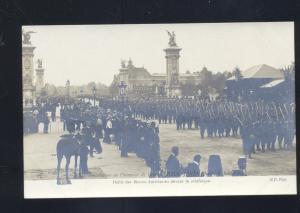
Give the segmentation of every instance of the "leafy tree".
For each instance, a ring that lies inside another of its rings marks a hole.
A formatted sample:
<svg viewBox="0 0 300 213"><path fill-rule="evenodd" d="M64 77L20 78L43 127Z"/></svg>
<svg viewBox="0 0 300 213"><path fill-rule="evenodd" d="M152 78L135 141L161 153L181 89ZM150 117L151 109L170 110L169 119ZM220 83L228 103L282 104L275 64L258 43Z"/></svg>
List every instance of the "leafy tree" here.
<svg viewBox="0 0 300 213"><path fill-rule="evenodd" d="M115 95L117 95L119 92L119 82L117 77L115 74L113 81L109 87L109 89L108 89L110 94Z"/></svg>
<svg viewBox="0 0 300 213"><path fill-rule="evenodd" d="M189 76L187 80L183 85L182 83L182 95L185 96L190 96L195 95L196 90L196 86L194 77L193 76Z"/></svg>
<svg viewBox="0 0 300 213"><path fill-rule="evenodd" d="M232 72L226 71L222 73L224 74L224 75L226 79L227 79L233 76Z"/></svg>
<svg viewBox="0 0 300 213"><path fill-rule="evenodd" d="M204 94L208 94L210 91L211 86L212 84L213 76L211 71L208 71L206 67L205 66L199 74L201 77L201 88L202 86L201 90Z"/></svg>
<svg viewBox="0 0 300 213"><path fill-rule="evenodd" d="M97 88L96 85L96 83L94 82L89 82L86 87L86 88L88 91L87 92L91 94L93 89L93 88Z"/></svg>
<svg viewBox="0 0 300 213"><path fill-rule="evenodd" d="M294 80L295 80L295 64L293 61L292 64L288 66L281 69L279 70L283 73L285 80L289 81Z"/></svg>
<svg viewBox="0 0 300 213"><path fill-rule="evenodd" d="M221 94L225 87L226 79L226 77L224 73L221 73L219 72L213 75L212 85L211 85L215 90L218 94Z"/></svg>
<svg viewBox="0 0 300 213"><path fill-rule="evenodd" d="M236 79L241 79L243 77L242 74L241 70L237 67L232 71L232 75L235 76Z"/></svg>

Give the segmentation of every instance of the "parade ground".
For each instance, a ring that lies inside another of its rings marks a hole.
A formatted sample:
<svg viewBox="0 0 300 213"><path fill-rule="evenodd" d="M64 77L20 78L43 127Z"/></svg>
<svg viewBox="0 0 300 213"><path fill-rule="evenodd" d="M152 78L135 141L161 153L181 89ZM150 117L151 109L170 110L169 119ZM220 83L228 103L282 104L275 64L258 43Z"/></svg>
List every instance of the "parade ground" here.
<svg viewBox="0 0 300 213"><path fill-rule="evenodd" d="M160 147L161 151L162 167L164 167L172 146L179 146L179 162L185 166L192 161L195 154L200 154L202 157L200 165L201 171L207 172L207 168L209 155L214 154L220 155L225 175L231 175L231 171L237 167L237 160L242 154L242 142L240 138L227 137L219 138L218 137L201 139L198 130L181 130L177 131L174 124L160 124ZM56 145L61 135L64 134L61 121L51 122L51 129L49 134L38 133L24 136L24 180L51 180L56 178L56 168L57 164L56 153ZM143 159L137 157L131 152L127 158L120 158L120 151L116 145L110 144L102 143L103 152L100 154L95 154L93 158L89 157L88 163L90 174L84 178L92 179L101 178L109 178L148 177L150 169L146 165ZM292 150L281 150L261 152L257 152L253 155L253 159L248 160L247 171L249 176L282 175L296 175L296 156L295 141L294 141ZM72 172L74 167L74 159L72 158L70 163L71 177L73 176ZM65 161L63 160L61 165L62 169L62 178L64 175L64 169Z"/></svg>

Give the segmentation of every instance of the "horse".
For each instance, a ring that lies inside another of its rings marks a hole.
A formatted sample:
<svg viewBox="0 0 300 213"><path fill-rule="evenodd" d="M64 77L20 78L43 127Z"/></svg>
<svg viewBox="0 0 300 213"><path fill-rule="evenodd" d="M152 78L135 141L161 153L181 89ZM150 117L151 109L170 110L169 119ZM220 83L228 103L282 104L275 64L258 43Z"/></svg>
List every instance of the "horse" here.
<svg viewBox="0 0 300 213"><path fill-rule="evenodd" d="M64 156L66 159L65 171L66 173L66 180L67 184L71 184L71 182L69 178L69 166L71 157L74 155L75 159L74 178L77 178L77 162L81 145L82 144L83 144L87 146L93 146L99 154L101 150L101 146L99 141L95 140L90 140L86 141L85 138L80 135L73 136L75 135L72 134L68 134L70 135L65 135L61 136L61 138L58 142L56 147L57 157L57 184L59 185L61 184L59 176L60 176L60 171L61 161ZM79 167L81 166L80 164ZM80 173L79 174L81 177Z"/></svg>

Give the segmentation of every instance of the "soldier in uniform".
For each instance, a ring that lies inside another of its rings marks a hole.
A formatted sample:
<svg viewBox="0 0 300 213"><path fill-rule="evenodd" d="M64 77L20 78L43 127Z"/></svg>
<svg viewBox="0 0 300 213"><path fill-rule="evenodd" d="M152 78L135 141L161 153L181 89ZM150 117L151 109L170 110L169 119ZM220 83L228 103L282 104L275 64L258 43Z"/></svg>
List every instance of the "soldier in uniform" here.
<svg viewBox="0 0 300 213"><path fill-rule="evenodd" d="M227 113L224 118L223 124L223 128L225 131L225 136L228 137L230 136L230 133L233 126L233 122L232 117L231 119Z"/></svg>
<svg viewBox="0 0 300 213"><path fill-rule="evenodd" d="M236 118L232 118L232 135L235 137L237 137L238 134L237 133L239 128L239 124Z"/></svg>
<svg viewBox="0 0 300 213"><path fill-rule="evenodd" d="M261 135L260 133L261 140L261 144L262 152L265 152L266 148L266 144L268 144L269 139L268 134L263 134L266 133L270 130L269 128L268 121L264 119L263 119L261 127Z"/></svg>
<svg viewBox="0 0 300 213"><path fill-rule="evenodd" d="M94 140L92 130L90 126L91 126L90 121L88 121L84 123L84 127L82 129L83 140L85 141L85 144L90 145L90 150L89 148L90 153L90 157L94 157L93 154L94 147L93 144L92 140Z"/></svg>
<svg viewBox="0 0 300 213"><path fill-rule="evenodd" d="M207 122L207 133L208 137L212 138L213 137L214 123L213 118L210 116L209 115Z"/></svg>
<svg viewBox="0 0 300 213"><path fill-rule="evenodd" d="M224 132L224 125L223 127L224 117L222 116L218 116L218 118L216 120L217 129L219 138L223 137L224 135L223 136Z"/></svg>
<svg viewBox="0 0 300 213"><path fill-rule="evenodd" d="M267 134L269 139L268 138L268 142L267 146L268 150L270 150L275 151L275 147L276 137L277 136L276 131L276 122L271 120L270 120L268 124L269 126L269 131L266 133L264 134Z"/></svg>
<svg viewBox="0 0 300 213"><path fill-rule="evenodd" d="M56 120L56 107L54 104L51 108L51 116L52 122L55 122Z"/></svg>
<svg viewBox="0 0 300 213"><path fill-rule="evenodd" d="M46 134L48 133L50 120L49 119L46 112L45 111L43 118L43 125L44 123L43 133Z"/></svg>
<svg viewBox="0 0 300 213"><path fill-rule="evenodd" d="M176 112L176 122L177 130L182 129L182 125L183 121L182 115L180 109L178 108Z"/></svg>
<svg viewBox="0 0 300 213"><path fill-rule="evenodd" d="M246 123L241 126L241 135L242 139L243 149L244 154L247 158L252 159L251 152L252 154L254 142L255 140L254 131L253 127L251 123Z"/></svg>
<svg viewBox="0 0 300 213"><path fill-rule="evenodd" d="M262 122L258 120L258 122L257 120L254 124L254 130L255 142L254 146L256 146L256 150L259 151L261 151L262 138L264 133L262 131L263 127L261 123ZM254 148L255 150L255 147Z"/></svg>
<svg viewBox="0 0 300 213"><path fill-rule="evenodd" d="M198 123L200 132L201 139L202 138L203 140L205 132L208 119L207 116L206 112L205 114L203 114L200 116L199 117Z"/></svg>
<svg viewBox="0 0 300 213"><path fill-rule="evenodd" d="M281 120L280 119L277 123L276 128L277 135L278 145L279 149L282 149L283 147L284 131L285 131L284 122Z"/></svg>

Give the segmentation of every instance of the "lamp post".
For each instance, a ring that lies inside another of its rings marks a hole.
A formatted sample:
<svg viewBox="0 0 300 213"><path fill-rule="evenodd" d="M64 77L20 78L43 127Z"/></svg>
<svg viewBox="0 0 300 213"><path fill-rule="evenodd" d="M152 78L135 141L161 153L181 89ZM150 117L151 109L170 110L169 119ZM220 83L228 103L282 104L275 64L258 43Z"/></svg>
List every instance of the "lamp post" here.
<svg viewBox="0 0 300 213"><path fill-rule="evenodd" d="M95 106L96 92L97 90L95 86L92 88L93 95L93 99L94 105L95 108Z"/></svg>
<svg viewBox="0 0 300 213"><path fill-rule="evenodd" d="M128 156L127 149L125 142L125 110L124 101L126 94L126 89L127 85L126 85L125 81L121 81L119 85L119 95L121 96L122 102L122 125L121 147L121 157L126 157Z"/></svg>
<svg viewBox="0 0 300 213"><path fill-rule="evenodd" d="M70 82L68 79L66 82L65 88L66 87L67 103L68 102L69 104L70 100Z"/></svg>
<svg viewBox="0 0 300 213"><path fill-rule="evenodd" d="M164 81L162 82L161 95L165 96L166 94L166 81Z"/></svg>
<svg viewBox="0 0 300 213"><path fill-rule="evenodd" d="M123 122L125 117L125 116L124 112L125 114L124 110L125 106L124 105L124 101L126 93L126 89L127 85L126 85L125 81L121 81L119 85L119 94L122 99L122 112Z"/></svg>
<svg viewBox="0 0 300 213"><path fill-rule="evenodd" d="M83 99L83 90L81 88L80 93L81 102Z"/></svg>

